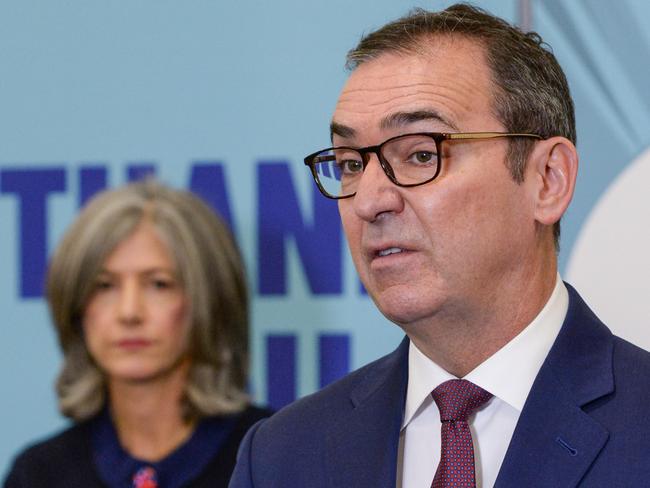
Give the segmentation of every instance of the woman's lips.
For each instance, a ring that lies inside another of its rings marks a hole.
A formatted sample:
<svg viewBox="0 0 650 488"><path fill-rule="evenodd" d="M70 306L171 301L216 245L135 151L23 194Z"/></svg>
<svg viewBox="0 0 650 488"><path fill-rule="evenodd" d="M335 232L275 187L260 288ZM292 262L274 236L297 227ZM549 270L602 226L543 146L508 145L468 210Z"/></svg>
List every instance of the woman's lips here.
<svg viewBox="0 0 650 488"><path fill-rule="evenodd" d="M128 350L134 350L141 349L147 347L151 344L150 340L137 338L133 339L125 339L117 341L117 347Z"/></svg>

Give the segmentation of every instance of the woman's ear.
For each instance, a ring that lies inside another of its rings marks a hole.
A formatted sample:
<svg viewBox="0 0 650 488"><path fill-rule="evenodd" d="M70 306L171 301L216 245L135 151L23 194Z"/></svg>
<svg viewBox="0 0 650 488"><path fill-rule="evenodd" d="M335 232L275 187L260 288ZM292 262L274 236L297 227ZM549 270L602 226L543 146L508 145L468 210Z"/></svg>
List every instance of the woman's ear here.
<svg viewBox="0 0 650 488"><path fill-rule="evenodd" d="M526 175L533 178L535 195L535 219L541 224L550 226L559 221L566 210L573 196L577 176L578 164L578 158L577 151L573 143L564 137L551 137L551 138L538 142L533 150L532 157L529 161L528 171L533 172Z"/></svg>

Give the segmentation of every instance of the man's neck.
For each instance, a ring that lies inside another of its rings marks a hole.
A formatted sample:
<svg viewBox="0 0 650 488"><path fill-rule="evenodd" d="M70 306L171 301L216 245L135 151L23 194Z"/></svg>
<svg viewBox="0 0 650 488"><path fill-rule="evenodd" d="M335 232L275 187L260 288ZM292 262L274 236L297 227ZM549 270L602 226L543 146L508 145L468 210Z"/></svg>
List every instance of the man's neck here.
<svg viewBox="0 0 650 488"><path fill-rule="evenodd" d="M462 378L518 335L538 314L550 297L555 285L557 273L555 254L552 259L522 273L515 273L487 285L492 290L477 306L464 309L459 314L457 309L449 313L439 312L426 323L410 324L403 327L410 339L427 357L456 377Z"/></svg>

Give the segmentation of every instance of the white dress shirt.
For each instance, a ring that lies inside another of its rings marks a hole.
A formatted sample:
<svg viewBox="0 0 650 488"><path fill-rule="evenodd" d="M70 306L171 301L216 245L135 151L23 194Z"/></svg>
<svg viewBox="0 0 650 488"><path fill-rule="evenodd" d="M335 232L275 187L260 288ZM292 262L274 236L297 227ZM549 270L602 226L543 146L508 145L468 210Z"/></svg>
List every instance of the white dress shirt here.
<svg viewBox="0 0 650 488"><path fill-rule="evenodd" d="M494 395L488 403L468 419L474 443L477 488L493 486L495 482L516 425L532 385L550 349L558 334L568 309L568 292L558 274L555 287L547 303L531 323L506 345L464 377ZM441 383L456 378L429 359L411 341L409 349L409 370L406 402L399 443L397 474L397 486L403 488L430 488L440 458L441 440L441 424L438 409L430 393Z"/></svg>

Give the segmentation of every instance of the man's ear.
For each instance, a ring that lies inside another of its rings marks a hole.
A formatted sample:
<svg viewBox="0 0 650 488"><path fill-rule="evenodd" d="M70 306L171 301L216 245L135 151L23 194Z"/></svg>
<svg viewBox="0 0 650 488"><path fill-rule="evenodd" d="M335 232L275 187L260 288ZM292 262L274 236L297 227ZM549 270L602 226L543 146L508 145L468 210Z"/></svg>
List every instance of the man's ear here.
<svg viewBox="0 0 650 488"><path fill-rule="evenodd" d="M528 167L529 173L525 178L531 178L534 183L533 188L535 192L535 218L539 223L550 226L559 221L566 210L573 196L577 176L578 164L578 158L577 151L573 143L564 137L554 137L538 142L532 152Z"/></svg>

